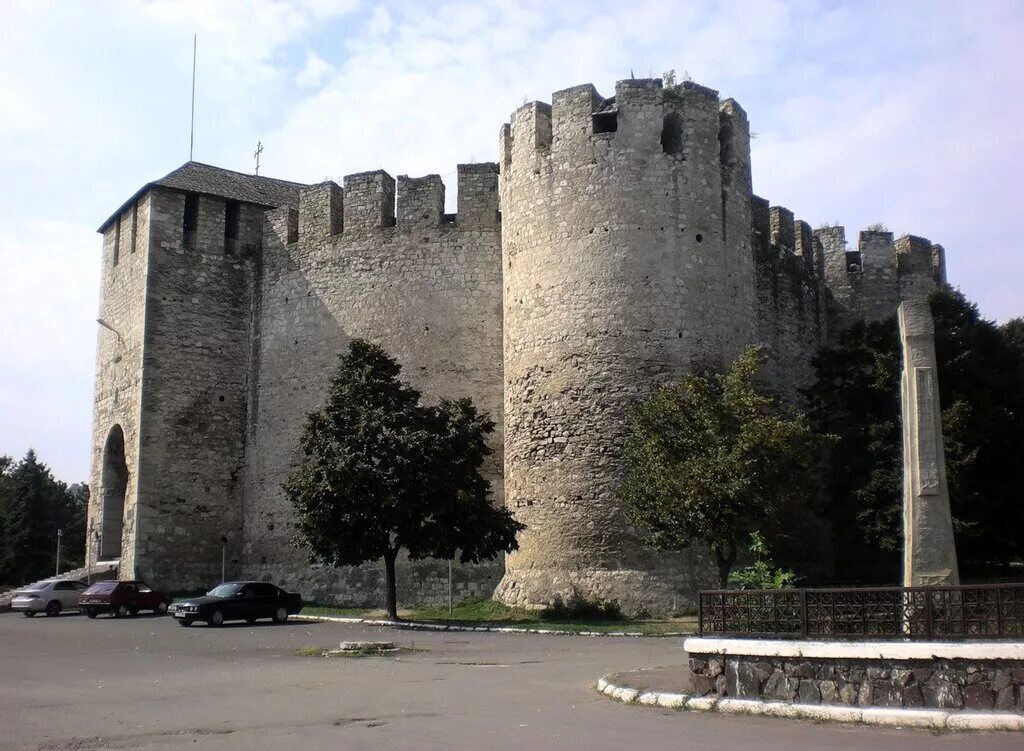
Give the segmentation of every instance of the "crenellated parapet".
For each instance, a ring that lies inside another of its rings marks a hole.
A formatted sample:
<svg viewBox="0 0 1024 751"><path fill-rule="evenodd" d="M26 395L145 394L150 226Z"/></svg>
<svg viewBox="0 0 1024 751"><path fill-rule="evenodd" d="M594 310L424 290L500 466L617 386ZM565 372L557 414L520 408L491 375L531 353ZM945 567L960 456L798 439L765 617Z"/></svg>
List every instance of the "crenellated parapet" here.
<svg viewBox="0 0 1024 751"><path fill-rule="evenodd" d="M826 285L830 302L831 336L857 320L881 320L893 316L900 302L912 299L921 299L946 282L944 249L925 238L907 235L894 239L893 232L876 227L858 233L856 250L847 245L844 228L840 226L820 227L814 231L814 240L823 255Z"/></svg>
<svg viewBox="0 0 1024 751"><path fill-rule="evenodd" d="M383 231L400 234L444 227L449 229L497 230L500 226L497 165L492 163L458 165L458 213L450 216L444 213L446 188L440 176L435 174L417 178L401 175L396 179L383 170L352 174L344 177L342 187L330 181L311 186L301 191L297 216L297 232L288 242L313 242L336 236L361 238Z"/></svg>

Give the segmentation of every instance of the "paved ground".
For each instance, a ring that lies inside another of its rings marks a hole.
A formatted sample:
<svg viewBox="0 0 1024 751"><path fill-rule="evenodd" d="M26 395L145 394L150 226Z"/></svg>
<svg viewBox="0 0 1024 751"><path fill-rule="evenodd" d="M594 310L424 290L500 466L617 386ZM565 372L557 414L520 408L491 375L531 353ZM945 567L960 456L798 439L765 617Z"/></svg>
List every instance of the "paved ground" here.
<svg viewBox="0 0 1024 751"><path fill-rule="evenodd" d="M770 751L879 749L983 751L1024 748L1020 735L944 735L679 712L622 705L597 695L592 686L604 673L682 662L681 640L458 633L407 632L339 624L305 624L179 628L169 617L88 620L79 616L26 619L17 614L0 614L0 749L255 749L514 749L520 751L630 749L705 749ZM310 646L331 647L343 639L389 639L424 650L393 658L327 658L298 656L295 650Z"/></svg>

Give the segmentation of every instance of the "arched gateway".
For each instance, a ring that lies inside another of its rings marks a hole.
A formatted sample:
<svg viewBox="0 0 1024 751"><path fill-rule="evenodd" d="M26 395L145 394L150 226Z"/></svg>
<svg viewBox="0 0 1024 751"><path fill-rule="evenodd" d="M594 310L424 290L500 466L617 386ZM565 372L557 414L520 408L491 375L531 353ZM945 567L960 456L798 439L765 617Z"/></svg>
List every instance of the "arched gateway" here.
<svg viewBox="0 0 1024 751"><path fill-rule="evenodd" d="M109 433L104 446L101 482L101 494L102 506L99 560L118 559L121 555L125 497L128 478L128 471L125 454L123 429L116 424Z"/></svg>

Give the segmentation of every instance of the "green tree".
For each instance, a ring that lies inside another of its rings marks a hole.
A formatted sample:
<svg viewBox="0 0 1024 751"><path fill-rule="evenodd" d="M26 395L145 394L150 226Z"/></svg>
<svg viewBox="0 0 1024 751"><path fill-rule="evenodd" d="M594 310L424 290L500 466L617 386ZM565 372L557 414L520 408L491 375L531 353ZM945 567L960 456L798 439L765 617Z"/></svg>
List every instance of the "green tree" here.
<svg viewBox="0 0 1024 751"><path fill-rule="evenodd" d="M804 501L815 494L818 449L825 439L813 433L804 417L787 409L764 391L757 377L766 357L757 347L750 348L723 374L689 374L680 383L661 387L630 412L630 432L625 445L627 472L621 491L627 512L649 545L659 550L679 551L698 541L706 545L718 566L721 587L726 587L743 537L752 530L776 527L780 510L797 501Z"/></svg>
<svg viewBox="0 0 1024 751"><path fill-rule="evenodd" d="M358 339L353 340L329 386L324 407L309 414L300 442L302 461L282 486L296 511L297 544L309 550L311 560L334 566L353 565L384 559L386 579L386 608L390 618L397 619L395 563L401 549L413 559L458 557L465 563L488 559L517 548L516 535L523 528L506 509L492 506L488 498L490 487L479 470L490 451L485 438L495 429L492 421L468 400L443 400L436 406L421 405L419 392L399 380L400 366L378 346Z"/></svg>
<svg viewBox="0 0 1024 751"><path fill-rule="evenodd" d="M5 455L0 455L0 585L11 583L6 566L6 542L5 529L6 511L9 501L11 490L11 474L14 464L13 458Z"/></svg>
<svg viewBox="0 0 1024 751"><path fill-rule="evenodd" d="M1024 543L1018 532L1024 520L1018 493L1024 482L1024 357L1022 324L1013 320L1001 327L982 318L977 307L956 290L944 287L930 298L936 331L937 368L951 504L961 569L981 575L1024 556ZM826 514L832 526L837 560L844 564L843 577L889 580L898 577L902 532L902 444L900 394L901 353L895 319L855 325L844 333L836 347L823 349L815 359L816 382L809 392L811 420L817 430L839 436L831 455Z"/></svg>
<svg viewBox="0 0 1024 751"><path fill-rule="evenodd" d="M30 449L22 460L10 470L8 483L9 491L4 512L4 531L5 541L4 560L8 578L19 584L52 575L54 563L56 540L56 518L65 502L66 486L54 478L48 468L39 461L34 451Z"/></svg>

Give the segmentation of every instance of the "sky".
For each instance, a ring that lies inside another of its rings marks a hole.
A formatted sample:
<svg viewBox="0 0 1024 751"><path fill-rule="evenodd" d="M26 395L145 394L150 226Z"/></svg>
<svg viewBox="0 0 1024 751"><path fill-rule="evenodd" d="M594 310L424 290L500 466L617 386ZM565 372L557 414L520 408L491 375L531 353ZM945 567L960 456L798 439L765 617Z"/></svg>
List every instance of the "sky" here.
<svg viewBox="0 0 1024 751"><path fill-rule="evenodd" d="M198 36L194 159L248 173L257 142L262 143L261 174L309 183L382 167L393 175L441 173L454 207L456 163L497 160L498 128L526 100L550 101L550 92L589 81L610 96L616 80L675 71L741 102L751 121L754 191L814 226L841 222L854 243L858 230L879 221L898 234L923 235L947 248L947 276L994 321L1024 315L1024 269L1019 250L1024 212L1019 183L1024 165L1024 3L995 0L848 2L706 0L404 2L348 0L154 0L58 0L5 0L0 51L0 454L22 456L30 446L66 482L87 480L101 247L98 225L138 188L188 161L193 32Z"/></svg>

